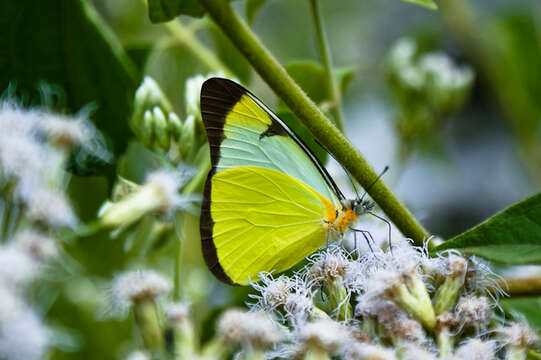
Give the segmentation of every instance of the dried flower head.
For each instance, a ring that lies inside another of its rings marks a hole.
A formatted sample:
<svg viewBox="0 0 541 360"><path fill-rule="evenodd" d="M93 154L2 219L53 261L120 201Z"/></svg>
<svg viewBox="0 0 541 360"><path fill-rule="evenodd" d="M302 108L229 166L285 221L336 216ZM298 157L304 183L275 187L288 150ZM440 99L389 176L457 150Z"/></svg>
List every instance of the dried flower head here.
<svg viewBox="0 0 541 360"><path fill-rule="evenodd" d="M44 223L52 227L74 227L77 223L77 219L66 196L62 193L58 191L45 188L41 188L33 192L31 197L26 200L28 208L28 213L29 217L36 221Z"/></svg>
<svg viewBox="0 0 541 360"><path fill-rule="evenodd" d="M424 348L414 344L406 344L401 351L401 355L400 360L435 360L437 359L436 355L435 355Z"/></svg>
<svg viewBox="0 0 541 360"><path fill-rule="evenodd" d="M492 310L488 298L483 296L479 297L475 296L467 296L460 298L455 309L456 315L462 326L473 327L478 331L486 329L492 317Z"/></svg>
<svg viewBox="0 0 541 360"><path fill-rule="evenodd" d="M391 350L386 348L379 345L368 344L355 342L347 345L344 354L344 358L347 360L397 360L395 353Z"/></svg>
<svg viewBox="0 0 541 360"><path fill-rule="evenodd" d="M166 309L166 316L170 323L181 323L188 319L190 314L190 304L185 302L169 304Z"/></svg>
<svg viewBox="0 0 541 360"><path fill-rule="evenodd" d="M41 360L45 355L48 347L50 335L48 330L42 323L40 319L31 311L25 311L12 318L8 321L0 323L0 358L12 360Z"/></svg>
<svg viewBox="0 0 541 360"><path fill-rule="evenodd" d="M239 310L233 309L225 312L221 317L218 324L218 332L226 342L233 344L239 344L257 349L264 349L278 342L282 338L281 330L269 315L263 312L246 312Z"/></svg>
<svg viewBox="0 0 541 360"><path fill-rule="evenodd" d="M38 268L38 263L34 260L30 254L16 246L12 245L5 245L0 248L0 268L0 285L17 286L24 286L36 276Z"/></svg>
<svg viewBox="0 0 541 360"><path fill-rule="evenodd" d="M499 327L496 331L497 336L502 343L506 346L513 346L523 348L529 348L533 347L539 343L539 335L535 331L531 329L527 323L523 322L513 322L509 326Z"/></svg>
<svg viewBox="0 0 541 360"><path fill-rule="evenodd" d="M309 259L310 263L308 273L308 278L313 280L317 283L329 283L338 278L342 280L345 276L349 261L343 249L337 246L333 246L328 249L315 255Z"/></svg>
<svg viewBox="0 0 541 360"><path fill-rule="evenodd" d="M54 240L46 235L33 230L25 230L15 235L13 241L14 245L25 251L33 257L37 261L46 261L58 256L58 248Z"/></svg>
<svg viewBox="0 0 541 360"><path fill-rule="evenodd" d="M333 354L339 351L343 347L350 336L349 331L347 327L335 321L328 319L324 319L313 322L307 322L300 327L298 331L298 337L306 349L316 349L329 354Z"/></svg>
<svg viewBox="0 0 541 360"><path fill-rule="evenodd" d="M304 322L309 317L313 310L314 306L312 298L310 293L299 292L297 293L293 293L288 296L286 302L285 307L286 314L287 316L293 324L300 324Z"/></svg>
<svg viewBox="0 0 541 360"><path fill-rule="evenodd" d="M286 276L281 276L275 279L270 273L262 273L260 276L260 282L250 284L254 289L260 293L260 295L251 297L258 300L257 306L266 311L276 309L277 307L285 305L288 297L290 296L291 292L296 283Z"/></svg>
<svg viewBox="0 0 541 360"><path fill-rule="evenodd" d="M165 294L171 290L171 283L161 275L151 270L138 270L126 272L116 276L112 285L111 292L113 305L121 310L125 310L137 303L144 300L154 300L158 297Z"/></svg>
<svg viewBox="0 0 541 360"><path fill-rule="evenodd" d="M452 358L454 360L493 360L495 356L496 350L495 341L485 341L478 339L473 338L469 340L458 348Z"/></svg>
<svg viewBox="0 0 541 360"><path fill-rule="evenodd" d="M151 356L147 353L142 351L135 351L131 353L126 357L126 360L151 360Z"/></svg>

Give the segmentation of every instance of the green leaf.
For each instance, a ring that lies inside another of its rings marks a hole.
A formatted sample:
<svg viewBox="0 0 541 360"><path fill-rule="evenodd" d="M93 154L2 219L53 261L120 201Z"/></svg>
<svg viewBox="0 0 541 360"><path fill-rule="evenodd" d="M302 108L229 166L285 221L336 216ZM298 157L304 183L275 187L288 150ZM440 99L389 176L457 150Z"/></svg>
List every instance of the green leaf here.
<svg viewBox="0 0 541 360"><path fill-rule="evenodd" d="M246 17L248 21L249 24L252 24L259 11L266 1L267 0L246 0L246 6L245 10L246 12Z"/></svg>
<svg viewBox="0 0 541 360"><path fill-rule="evenodd" d="M449 249L457 249L464 253L475 254L493 261L506 264L541 264L541 192L500 212L471 229L449 240L437 247L434 251L439 251Z"/></svg>
<svg viewBox="0 0 541 360"><path fill-rule="evenodd" d="M195 17L202 17L205 13L204 9L197 0L148 0L149 16L151 22L156 23L166 22L171 20L180 15L187 15Z"/></svg>
<svg viewBox="0 0 541 360"><path fill-rule="evenodd" d="M115 155L123 152L131 133L128 122L131 111L133 94L137 85L134 67L118 42L96 12L85 0L53 0L38 2L32 0L0 1L0 24L4 32L0 39L0 93L11 83L15 83L18 96L26 97L35 103L41 101L37 85L43 82L63 89L65 106L58 110L74 113L91 104L96 110L90 115L97 127L112 145ZM79 173L100 172L104 165L94 161L76 164L75 170Z"/></svg>
<svg viewBox="0 0 541 360"><path fill-rule="evenodd" d="M328 154L326 150L316 141L314 137L308 129L296 118L294 114L288 111L283 111L285 112L280 112L276 115L287 124L289 128L293 130L311 150L322 164L326 165L328 158Z"/></svg>
<svg viewBox="0 0 541 360"><path fill-rule="evenodd" d="M290 63L285 67L290 76L295 80L314 102L321 103L330 99L330 90L327 85L326 75L323 67L315 62L307 61ZM333 74L339 86L340 92L345 93L349 84L355 73L355 68L349 67L344 68L338 68L334 69Z"/></svg>
<svg viewBox="0 0 541 360"><path fill-rule="evenodd" d="M523 316L533 328L541 329L541 297L527 297L525 298L507 298L501 299L499 303L506 312L517 318L517 320L520 320L520 316Z"/></svg>
<svg viewBox="0 0 541 360"><path fill-rule="evenodd" d="M436 3L432 0L402 0L402 1L416 4L427 8L435 10L439 8L438 7Z"/></svg>
<svg viewBox="0 0 541 360"><path fill-rule="evenodd" d="M216 54L221 61L227 66L241 82L248 83L251 76L251 67L247 60L224 34L213 22L208 28L214 41Z"/></svg>

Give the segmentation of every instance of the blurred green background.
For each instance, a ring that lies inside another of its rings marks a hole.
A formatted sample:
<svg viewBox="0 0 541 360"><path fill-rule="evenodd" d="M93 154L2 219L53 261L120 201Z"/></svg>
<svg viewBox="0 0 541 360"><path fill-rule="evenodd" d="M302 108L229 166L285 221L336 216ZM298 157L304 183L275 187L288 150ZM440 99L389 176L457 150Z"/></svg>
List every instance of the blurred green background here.
<svg viewBox="0 0 541 360"><path fill-rule="evenodd" d="M321 0L321 6L335 66L353 76L343 94L346 134L377 171L388 164L391 169L384 179L430 232L446 238L462 232L500 209L535 192L541 183L541 100L541 5L535 1L505 1L487 0L471 2L472 21L454 5L446 5L438 12L395 0ZM141 184L146 173L159 165L151 153L135 140L128 124L135 90L145 74L153 77L171 100L177 115L185 117L185 79L212 71L192 50L190 37L195 37L253 92L274 110L284 109L276 97L208 18L197 19L181 16L184 37L162 24L151 24L144 1L124 0L52 0L40 2L20 0L0 3L0 89L15 93L28 104L44 103L56 110L73 113L89 106L93 108L92 118L105 136L118 161L108 165L93 159L73 165L69 191L81 220L92 220L107 197L117 174ZM107 284L115 273L130 268L151 267L173 276L175 245L170 241L143 252L141 243L128 247L128 239L101 234L65 244L66 263L50 276L54 286L39 286L32 295L47 315L47 322L56 329L54 359L120 359L135 347L132 320L107 317ZM461 107L431 119L428 129L412 128L413 135L406 138L397 130L404 108L390 81L387 57L392 47L403 37L414 39L420 53L439 51L448 55L456 64L470 66L475 74L472 87ZM308 1L267 0L255 14L251 27L283 65L309 61L319 63L316 39ZM201 262L197 216L189 214L175 230L184 236L182 280L184 294L193 300L197 323L207 339L212 335L213 320L222 307L246 302L248 290L218 284ZM312 75L302 66L299 77L310 95L323 106L327 96L318 92L317 74ZM348 182L332 160L328 166L344 188ZM245 16L246 0L231 3L238 12ZM48 84L45 97L41 85Z"/></svg>

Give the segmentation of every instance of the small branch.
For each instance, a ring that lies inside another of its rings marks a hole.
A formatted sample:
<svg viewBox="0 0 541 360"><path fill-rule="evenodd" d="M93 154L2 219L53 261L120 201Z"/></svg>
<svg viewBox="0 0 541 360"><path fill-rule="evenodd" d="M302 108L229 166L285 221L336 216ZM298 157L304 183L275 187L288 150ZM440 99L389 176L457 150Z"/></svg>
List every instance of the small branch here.
<svg viewBox="0 0 541 360"><path fill-rule="evenodd" d="M221 0L199 0L222 30L226 34L264 80L313 134L337 159L365 189L377 178L377 174L352 144L345 137L324 115L293 80L286 71L265 47L247 25L232 9L229 2ZM369 194L401 232L406 236L413 239L418 245L422 244L424 239L428 238L428 233L382 181L378 181L375 185L369 188Z"/></svg>
<svg viewBox="0 0 541 360"><path fill-rule="evenodd" d="M531 276L533 277L511 278L506 278L502 280L498 281L498 285L504 290L512 297L517 296L537 296L541 295L541 277L537 276Z"/></svg>
<svg viewBox="0 0 541 360"><path fill-rule="evenodd" d="M330 92L331 101L332 103L330 111L334 119L334 123L343 134L344 131L344 124L341 106L341 93L335 78L332 72L333 67L330 49L325 32L324 26L319 4L319 0L310 0L311 9L316 31L319 51L321 59L326 75L327 85Z"/></svg>
<svg viewBox="0 0 541 360"><path fill-rule="evenodd" d="M202 43L198 40L193 31L185 26L177 19L166 23L164 25L175 39L184 44L188 50L192 52L211 72L223 72L228 77L234 76L232 74L224 64Z"/></svg>

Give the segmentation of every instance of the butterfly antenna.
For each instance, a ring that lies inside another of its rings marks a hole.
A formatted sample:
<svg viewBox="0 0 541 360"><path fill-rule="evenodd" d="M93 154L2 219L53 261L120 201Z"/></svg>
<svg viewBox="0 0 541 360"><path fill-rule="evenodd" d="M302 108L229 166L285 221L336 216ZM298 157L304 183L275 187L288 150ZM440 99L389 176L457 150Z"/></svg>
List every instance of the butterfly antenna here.
<svg viewBox="0 0 541 360"><path fill-rule="evenodd" d="M364 193L363 194L359 199L360 202L363 202L362 201L368 192L379 180L388 170L389 168L388 164L380 173L374 181L366 188Z"/></svg>

